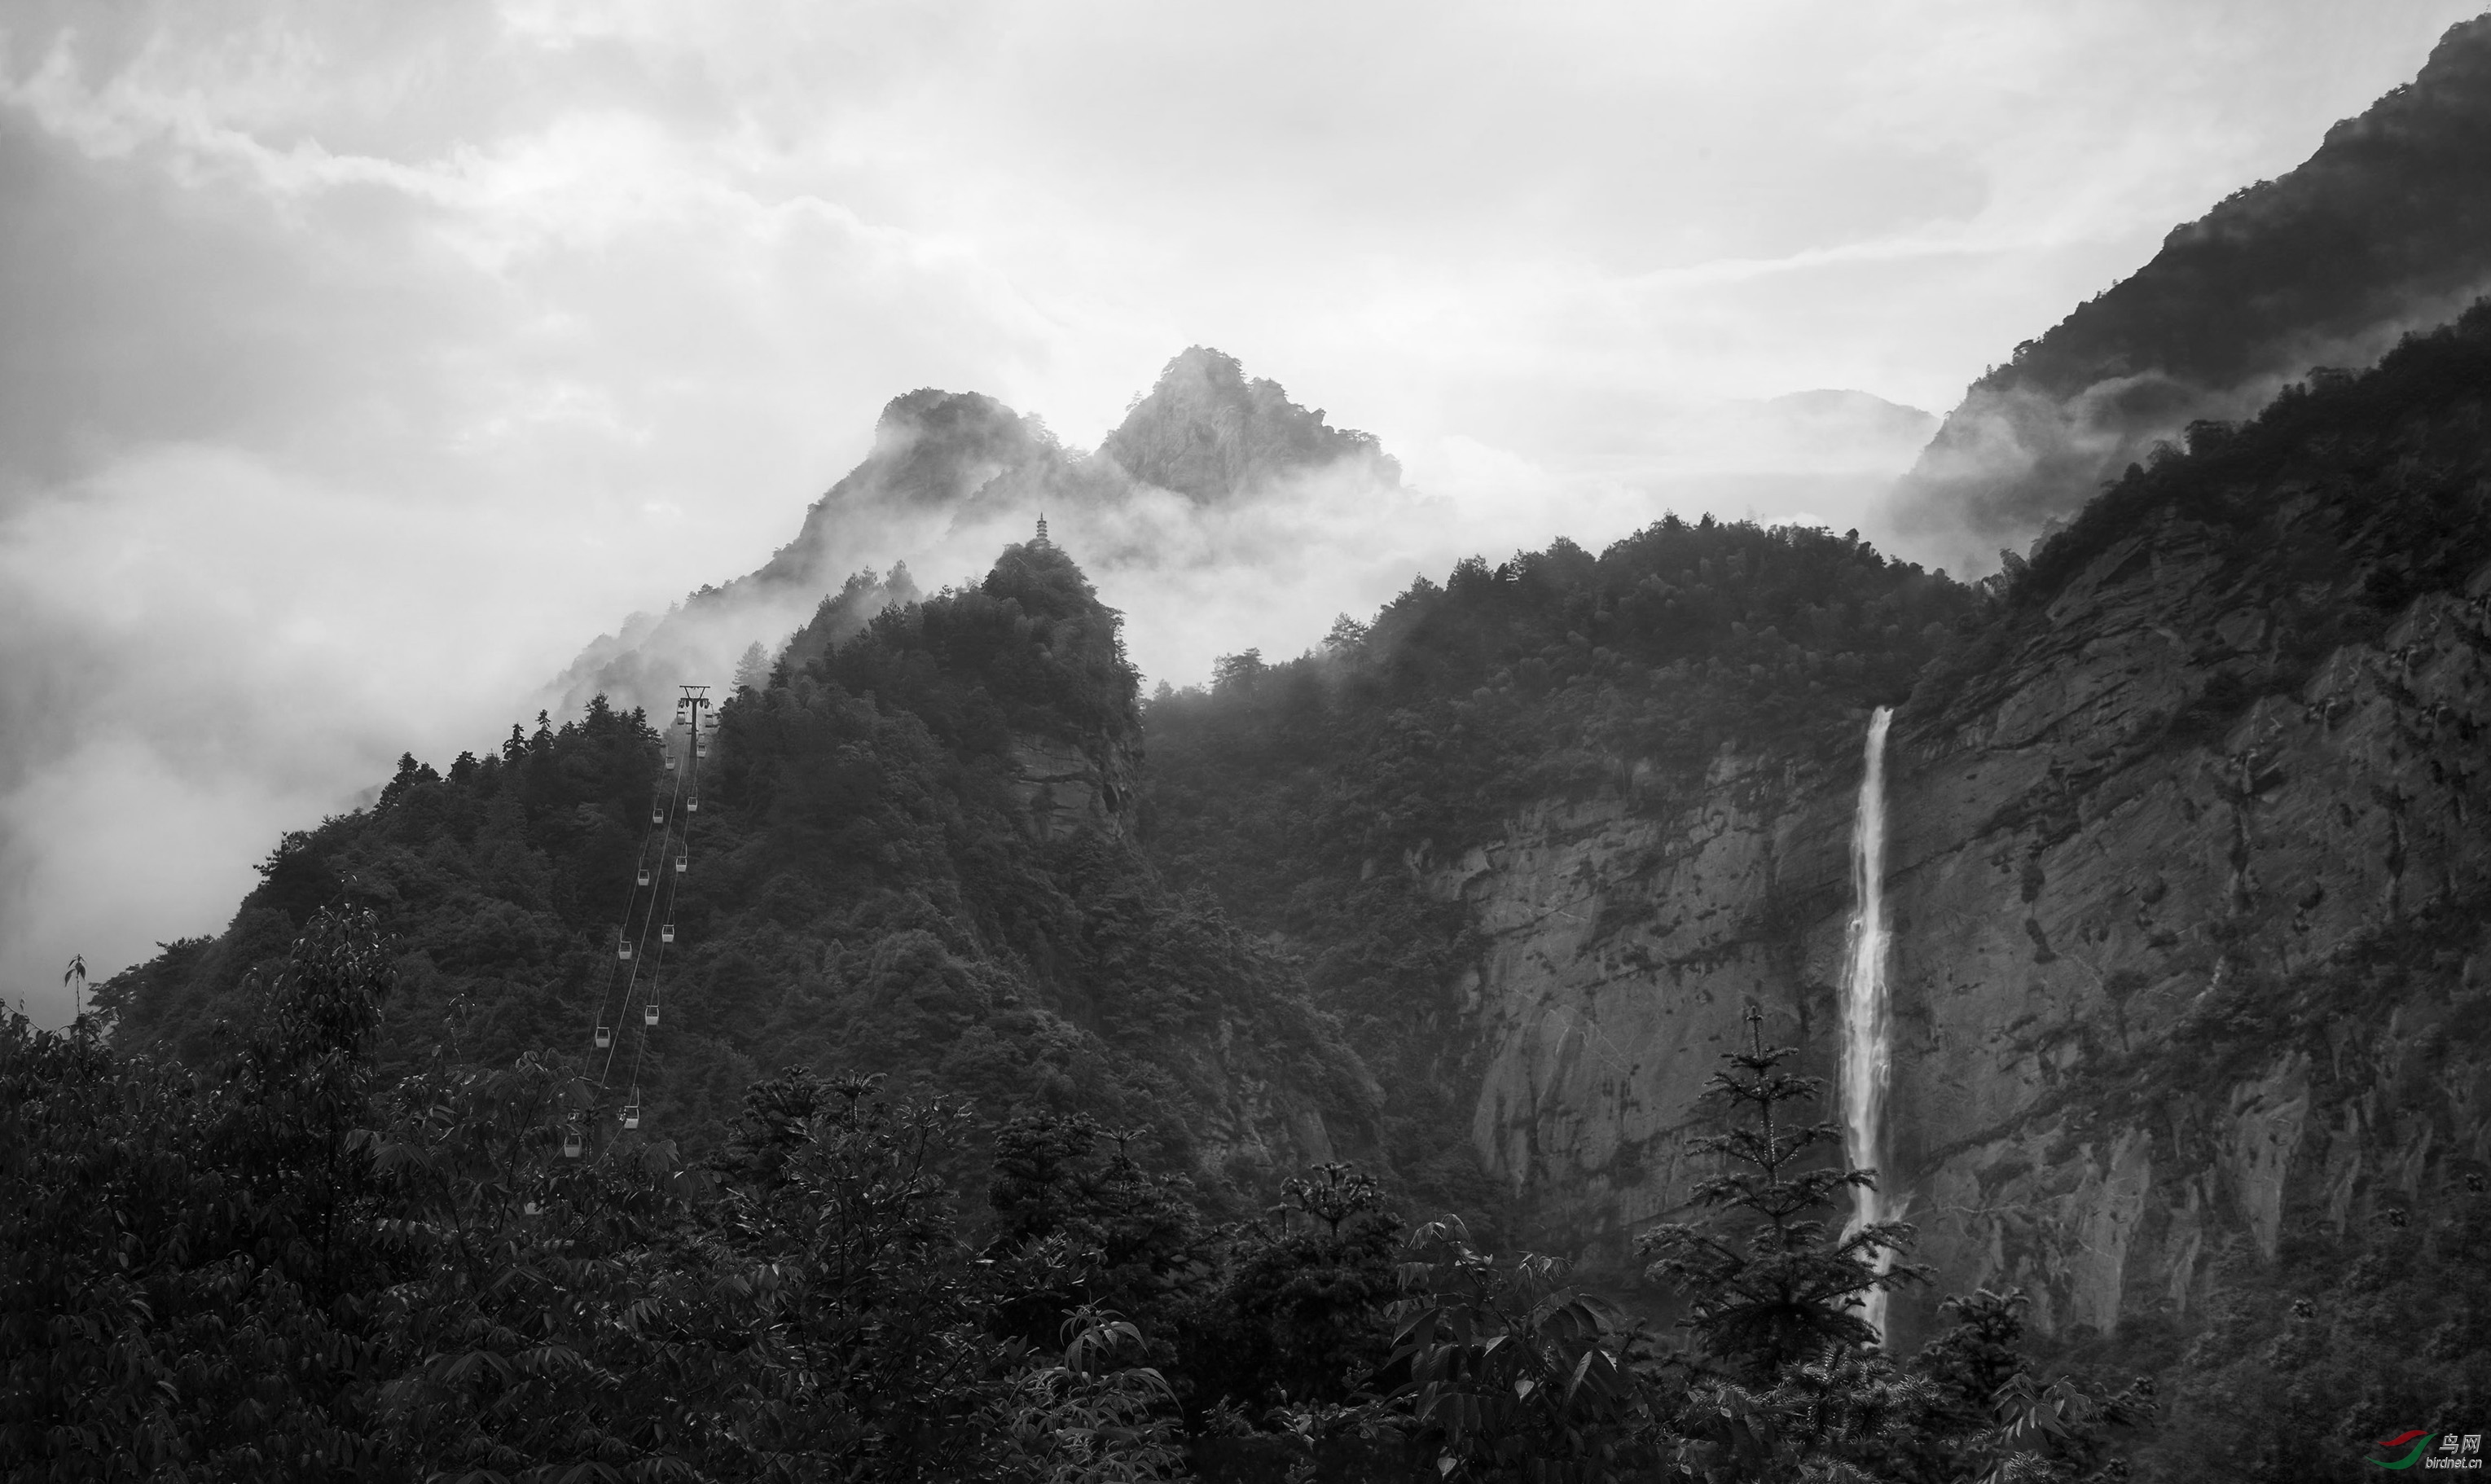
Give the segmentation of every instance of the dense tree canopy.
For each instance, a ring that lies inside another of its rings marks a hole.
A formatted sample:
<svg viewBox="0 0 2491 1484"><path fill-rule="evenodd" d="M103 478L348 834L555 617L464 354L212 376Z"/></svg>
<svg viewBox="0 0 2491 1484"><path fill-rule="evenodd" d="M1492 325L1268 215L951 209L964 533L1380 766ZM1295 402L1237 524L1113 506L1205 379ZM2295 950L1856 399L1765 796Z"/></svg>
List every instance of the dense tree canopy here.
<svg viewBox="0 0 2491 1484"><path fill-rule="evenodd" d="M980 1242L945 1172L980 1131L968 1109L794 1067L751 1085L716 1153L689 1160L672 1142L574 1138L595 1102L579 1071L531 1057L492 1069L436 1059L392 1080L371 1060L396 972L372 914L318 912L269 978L249 985L257 1015L236 1049L193 1069L113 1050L87 1024L49 1034L12 1015L0 1027L0 1462L9 1478L1110 1480L1182 1477L1187 1457L1305 1464L1363 1435L1385 1476L1593 1480L1627 1464L1690 1478L1743 1447L1802 1475L1890 1438L1828 1416L1920 1405L1918 1442L1951 1481L2015 1448L1983 1411L1994 1398L2065 1427L2069 1396L2034 1392L2012 1342L2012 1309L1991 1298L1915 1373L1829 1353L1813 1370L1785 1367L1769 1392L1688 1388L1666 1353L1616 1309L1564 1287L1562 1264L1478 1252L1458 1222L1432 1224L1406 1243L1379 1181L1337 1162L1293 1177L1267 1216L1212 1230L1182 1179L1152 1174L1088 1117L1026 1112L982 1135L996 1151Z"/></svg>
<svg viewBox="0 0 2491 1484"><path fill-rule="evenodd" d="M1202 900L1172 896L1123 836L1129 797L1108 797L1080 829L1051 831L1033 816L1020 753L1038 745L1095 759L1109 791L1139 750L1134 675L1123 656L1117 618L1058 548L1010 547L982 584L887 608L865 625L835 597L765 680L727 696L695 770L677 730L668 755L649 718L593 702L576 721L514 729L498 752L459 758L445 773L406 757L372 807L284 838L225 935L181 944L102 988L120 1044L204 1063L249 1013L240 986L327 905L370 910L390 935L399 988L376 1032L377 1064L393 1075L418 1066L445 1042L465 1064L503 1065L523 1053L586 1054L595 1024L617 1026L616 1048L597 1078L610 1103L638 1089L647 1133L710 1149L750 1082L797 1062L971 1101L992 1118L1025 1106L1144 1128L1156 1169L1204 1172L1203 1200L1232 1215L1252 1208L1285 1176L1235 1106L1244 1080L1277 1089L1291 1118L1321 1117L1345 1148L1360 1149L1371 1095L1360 1065L1290 974ZM639 924L660 900L674 939L617 962L618 920ZM977 1133L947 1175L975 1184L986 1146ZM661 979L665 1020L653 1031L637 1019Z"/></svg>

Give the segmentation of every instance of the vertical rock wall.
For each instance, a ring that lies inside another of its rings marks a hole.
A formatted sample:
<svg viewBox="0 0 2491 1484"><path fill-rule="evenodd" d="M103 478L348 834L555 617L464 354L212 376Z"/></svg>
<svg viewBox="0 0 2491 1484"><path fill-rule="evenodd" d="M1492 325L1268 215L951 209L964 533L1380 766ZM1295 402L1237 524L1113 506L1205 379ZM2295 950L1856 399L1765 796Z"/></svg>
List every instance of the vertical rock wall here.
<svg viewBox="0 0 2491 1484"><path fill-rule="evenodd" d="M2491 573L2412 603L2378 639L2337 649L2302 684L2206 719L2205 698L2230 667L2272 658L2271 600L2229 578L2216 536L2173 517L2102 553L1969 698L1937 716L1905 713L1895 739L1890 874L1896 1058L1886 1174L1940 1282L1894 1312L1899 1340L1926 1329L1941 1293L2022 1285L2045 1331L2108 1330L2142 1311L2184 1318L2228 1261L2273 1262L2294 1223L2374 1220L2491 1164L2491 1076L2476 1054L2491 1024ZM1814 1074L1832 1075L1853 776L1725 754L1683 799L1642 792L1525 811L1495 841L1453 859L1407 862L1431 893L1466 902L1486 946L1459 990L1485 1049L1471 1128L1476 1151L1534 1213L1532 1238L1613 1272L1626 1265L1631 1233L1680 1208L1697 1179L1685 1144L1704 1124L1696 1099L1752 997Z"/></svg>
<svg viewBox="0 0 2491 1484"><path fill-rule="evenodd" d="M1687 1189L1714 1172L1688 1160L1687 1142L1707 1126L1694 1099L1743 1032L1742 1011L1752 1001L1768 1009L1770 1036L1805 1045L1810 1071L1831 1075L1837 1026L1832 1000L1847 896L1848 793L1839 782L1725 753L1690 797L1670 800L1644 793L1528 811L1497 842L1451 864L1420 867L1431 891L1468 902L1487 944L1462 996L1489 1048L1472 1124L1473 1145L1488 1168L1523 1196L1537 1222L1532 1238L1605 1269L1625 1263L1632 1232L1683 1207Z"/></svg>
<svg viewBox="0 0 2491 1484"><path fill-rule="evenodd" d="M2478 1059L2449 1053L2447 1028L2484 1016L2482 905L2491 889L2483 740L2491 720L2491 573L2414 603L2378 641L2338 649L2297 691L2259 698L2213 737L2175 736L2174 724L2231 658L2255 657L2271 626L2212 576L2221 563L2207 534L2171 521L2103 554L2051 609L2049 628L2016 656L2004 699L1961 726L1918 733L1897 788L1895 1005L1900 1026L1893 1171L1949 1284L2030 1287L2041 1324L2109 1326L2140 1306L2181 1315L2228 1253L2272 1261L2291 1222L2360 1220L2477 1169L2491 1149Z"/></svg>

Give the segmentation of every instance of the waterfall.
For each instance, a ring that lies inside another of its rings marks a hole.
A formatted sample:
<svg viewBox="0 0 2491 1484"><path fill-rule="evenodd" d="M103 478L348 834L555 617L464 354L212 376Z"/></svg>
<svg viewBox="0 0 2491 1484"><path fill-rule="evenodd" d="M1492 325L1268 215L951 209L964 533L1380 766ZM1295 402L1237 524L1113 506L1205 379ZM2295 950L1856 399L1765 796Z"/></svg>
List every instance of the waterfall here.
<svg viewBox="0 0 2491 1484"><path fill-rule="evenodd" d="M1847 1159L1854 1170L1879 1167L1883 1107L1891 1063L1887 1012L1886 966L1889 944L1883 902L1886 844L1884 757L1891 709L1881 707L1873 712L1866 734L1864 773L1857 807L1850 857L1855 907L1849 928L1841 990L1843 1039L1840 1086ZM1887 1204L1881 1190L1855 1189L1856 1208L1849 1231L1888 1218ZM1888 1295L1876 1290L1865 1296L1863 1318L1884 1336ZM1879 1257L1881 1271L1889 1258Z"/></svg>

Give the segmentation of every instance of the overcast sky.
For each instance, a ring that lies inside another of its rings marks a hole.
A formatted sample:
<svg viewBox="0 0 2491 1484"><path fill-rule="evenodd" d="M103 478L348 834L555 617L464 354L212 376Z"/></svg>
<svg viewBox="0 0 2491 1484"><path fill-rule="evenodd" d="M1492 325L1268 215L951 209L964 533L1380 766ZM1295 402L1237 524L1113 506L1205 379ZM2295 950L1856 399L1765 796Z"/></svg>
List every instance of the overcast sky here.
<svg viewBox="0 0 2491 1484"><path fill-rule="evenodd" d="M1169 4L63 4L4 0L0 32L0 989L57 1022L69 954L108 973L165 938L219 930L278 831L342 808L405 747L437 761L499 735L521 698L601 628L757 565L863 450L881 403L918 385L990 392L1088 447L1178 349L1206 342L1386 442L1418 486L1478 520L1481 545L1572 518L1595 546L1723 474L1770 476L1805 461L1713 436L1722 402L1845 387L1943 413L1981 369L2148 258L2169 227L2308 156L2328 126L2407 78L2476 0L1539 5ZM1779 509L1769 478L1725 513L1848 520L1849 510ZM1168 653L1153 679L1198 680L1201 655Z"/></svg>

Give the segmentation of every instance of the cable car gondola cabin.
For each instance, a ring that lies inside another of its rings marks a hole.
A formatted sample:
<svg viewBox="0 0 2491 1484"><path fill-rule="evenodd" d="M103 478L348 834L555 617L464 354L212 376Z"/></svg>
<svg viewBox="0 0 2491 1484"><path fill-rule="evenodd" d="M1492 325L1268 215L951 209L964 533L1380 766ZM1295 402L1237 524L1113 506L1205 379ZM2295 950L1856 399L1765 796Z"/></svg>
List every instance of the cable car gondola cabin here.
<svg viewBox="0 0 2491 1484"><path fill-rule="evenodd" d="M601 1050L610 1048L612 1041L612 1033L610 1028L600 1024L595 1030L594 1038L595 1047Z"/></svg>
<svg viewBox="0 0 2491 1484"><path fill-rule="evenodd" d="M644 1007L644 1025L648 1027L657 1027L659 1023L659 1010L658 1004L653 1002Z"/></svg>
<svg viewBox="0 0 2491 1484"><path fill-rule="evenodd" d="M687 800L687 812L698 812L699 802L696 796Z"/></svg>
<svg viewBox="0 0 2491 1484"><path fill-rule="evenodd" d="M628 1130L634 1130L640 1125L640 1108L636 1098L623 1108L620 1115L620 1120L623 1127Z"/></svg>
<svg viewBox="0 0 2491 1484"><path fill-rule="evenodd" d="M648 887L652 883L652 873L647 867L640 867L637 872L636 886L640 887Z"/></svg>
<svg viewBox="0 0 2491 1484"><path fill-rule="evenodd" d="M563 1142L563 1153L566 1158L576 1159L581 1157L584 1143L581 1131L575 1123L566 1127Z"/></svg>
<svg viewBox="0 0 2491 1484"><path fill-rule="evenodd" d="M661 925L661 942L670 945L675 942L675 926L671 922Z"/></svg>
<svg viewBox="0 0 2491 1484"><path fill-rule="evenodd" d="M622 961L630 961L633 956L631 946L628 940L618 941L618 959Z"/></svg>
<svg viewBox="0 0 2491 1484"><path fill-rule="evenodd" d="M688 873L688 854L679 853L676 858L675 867L678 874Z"/></svg>

